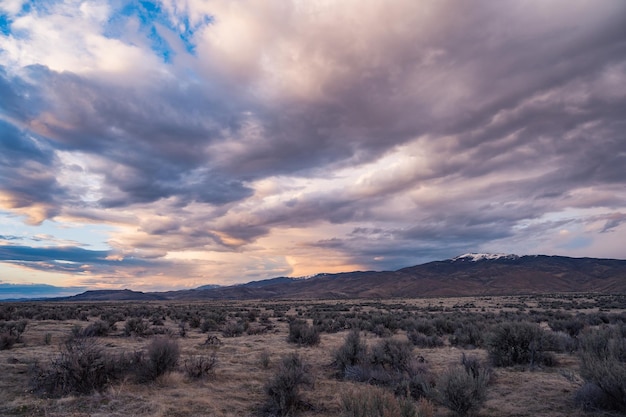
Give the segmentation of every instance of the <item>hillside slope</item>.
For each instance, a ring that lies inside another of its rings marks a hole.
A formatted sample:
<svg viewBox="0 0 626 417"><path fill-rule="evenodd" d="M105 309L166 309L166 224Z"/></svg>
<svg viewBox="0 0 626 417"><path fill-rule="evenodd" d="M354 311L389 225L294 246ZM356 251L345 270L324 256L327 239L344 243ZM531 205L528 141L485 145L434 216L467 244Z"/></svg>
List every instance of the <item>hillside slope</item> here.
<svg viewBox="0 0 626 417"><path fill-rule="evenodd" d="M575 292L626 293L626 260L587 258L575 258L542 255L522 256L499 254L467 254L452 259L431 262L394 271L360 271L332 274L322 274L306 279L298 279L282 277L233 286L212 288L206 286L191 290L145 293L127 290L117 291L90 291L64 299L69 301L130 300L144 301L153 300L251 299L323 299L421 297L486 295L508 295Z"/></svg>

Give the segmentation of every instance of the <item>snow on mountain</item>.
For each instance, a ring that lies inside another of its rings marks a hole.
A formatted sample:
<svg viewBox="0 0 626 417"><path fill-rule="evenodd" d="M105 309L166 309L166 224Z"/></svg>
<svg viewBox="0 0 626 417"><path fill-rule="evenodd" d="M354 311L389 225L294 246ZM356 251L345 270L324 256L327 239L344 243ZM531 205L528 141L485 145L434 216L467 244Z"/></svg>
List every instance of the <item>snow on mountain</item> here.
<svg viewBox="0 0 626 417"><path fill-rule="evenodd" d="M495 253L497 254L491 253L467 253L456 257L451 260L454 261L470 261L475 262L483 260L508 259L517 259L520 257L514 254Z"/></svg>

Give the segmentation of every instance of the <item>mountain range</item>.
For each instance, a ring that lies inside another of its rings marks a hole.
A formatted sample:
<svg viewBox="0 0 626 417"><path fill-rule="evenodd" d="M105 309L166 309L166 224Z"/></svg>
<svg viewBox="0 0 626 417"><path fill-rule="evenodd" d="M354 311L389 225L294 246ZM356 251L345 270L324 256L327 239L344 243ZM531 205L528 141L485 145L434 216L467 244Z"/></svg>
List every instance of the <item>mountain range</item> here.
<svg viewBox="0 0 626 417"><path fill-rule="evenodd" d="M626 260L537 255L521 256L509 254L486 254L470 253L450 259L426 263L393 271L359 271L330 274L320 274L305 278L280 277L230 286L207 285L195 289L160 292L142 292L127 290L106 290L88 291L74 296L54 299L63 301L162 300L247 299L337 299L360 298L406 298L452 296L507 295L579 292L610 293L626 293Z"/></svg>

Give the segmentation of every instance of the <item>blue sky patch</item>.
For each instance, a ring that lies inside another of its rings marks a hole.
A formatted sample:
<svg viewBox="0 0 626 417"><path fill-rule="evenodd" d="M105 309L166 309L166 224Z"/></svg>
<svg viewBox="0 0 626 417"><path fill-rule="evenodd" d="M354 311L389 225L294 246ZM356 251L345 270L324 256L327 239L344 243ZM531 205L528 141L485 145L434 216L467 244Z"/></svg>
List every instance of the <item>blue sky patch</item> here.
<svg viewBox="0 0 626 417"><path fill-rule="evenodd" d="M188 17L179 17L179 21L177 25L169 14L157 3L148 1L132 1L121 8L111 17L105 34L110 37L117 38L122 36L124 29L123 23L130 18L136 18L140 25L140 29L150 41L150 47L155 54L161 57L164 62L171 63L175 53L172 47L167 41L159 32L158 26L164 27L170 30L179 37L188 53L195 55L195 50L196 46L193 40L194 33L202 27L212 23L214 18L206 15L202 21L194 25L190 24Z"/></svg>
<svg viewBox="0 0 626 417"><path fill-rule="evenodd" d="M11 32L11 27L10 29L11 22L8 17L9 16L4 15L0 15L0 32L4 35L9 35Z"/></svg>

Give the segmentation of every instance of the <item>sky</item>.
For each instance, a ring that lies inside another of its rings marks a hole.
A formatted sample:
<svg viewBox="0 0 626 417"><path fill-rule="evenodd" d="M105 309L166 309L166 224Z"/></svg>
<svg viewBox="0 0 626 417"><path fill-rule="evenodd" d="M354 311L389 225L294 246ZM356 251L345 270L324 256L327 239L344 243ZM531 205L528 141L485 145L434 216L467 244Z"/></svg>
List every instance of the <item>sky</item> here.
<svg viewBox="0 0 626 417"><path fill-rule="evenodd" d="M142 291L190 288L208 284L227 285L280 276L299 276L357 270L391 270L471 252L538 254L626 259L626 2L622 0L512 0L508 1L384 0L164 0L159 2L111 0L0 0L0 297L50 285L75 290L129 288Z"/></svg>

